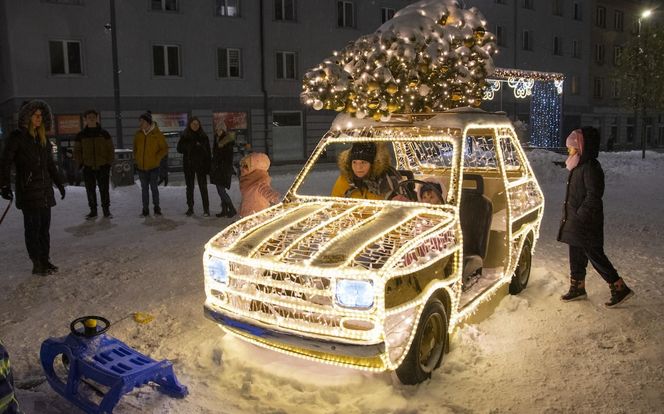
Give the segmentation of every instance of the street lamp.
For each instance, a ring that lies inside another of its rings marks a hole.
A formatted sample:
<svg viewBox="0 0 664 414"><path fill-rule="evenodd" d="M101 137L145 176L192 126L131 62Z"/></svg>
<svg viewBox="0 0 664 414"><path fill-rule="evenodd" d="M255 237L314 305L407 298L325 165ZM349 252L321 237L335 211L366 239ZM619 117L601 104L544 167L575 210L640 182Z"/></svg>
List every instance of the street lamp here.
<svg viewBox="0 0 664 414"><path fill-rule="evenodd" d="M105 29L111 32L113 78L114 102L114 106L116 130L116 136L117 148L124 148L121 113L120 100L119 68L118 59L117 34L117 26L115 8L115 0L110 0L110 23L105 25Z"/></svg>
<svg viewBox="0 0 664 414"><path fill-rule="evenodd" d="M642 126L641 131L641 139L642 155L642 159L645 159L646 143L645 107L643 97L640 97L640 104L638 105L641 109ZM638 45L639 55L642 55L644 52L642 48L641 41L642 23L642 19L646 19L652 15L652 9L645 9L639 16L637 20L638 24L638 31L637 35L638 39ZM645 82L641 75L638 80L641 82ZM638 88L639 92L641 92L643 88Z"/></svg>

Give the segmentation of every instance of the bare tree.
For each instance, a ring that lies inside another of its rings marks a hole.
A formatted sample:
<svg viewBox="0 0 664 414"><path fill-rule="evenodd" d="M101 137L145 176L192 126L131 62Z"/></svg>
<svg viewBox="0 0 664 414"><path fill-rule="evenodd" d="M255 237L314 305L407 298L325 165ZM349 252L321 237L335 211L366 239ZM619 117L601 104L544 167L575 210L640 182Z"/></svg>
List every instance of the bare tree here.
<svg viewBox="0 0 664 414"><path fill-rule="evenodd" d="M639 132L642 150L642 157L645 158L646 141L645 132L645 119L648 114L664 111L664 27L660 26L647 27L644 25L643 30L635 37L623 45L622 52L618 60L618 65L613 72L613 77L618 80L621 88L620 99L623 104L634 111L636 122L640 117L642 126Z"/></svg>

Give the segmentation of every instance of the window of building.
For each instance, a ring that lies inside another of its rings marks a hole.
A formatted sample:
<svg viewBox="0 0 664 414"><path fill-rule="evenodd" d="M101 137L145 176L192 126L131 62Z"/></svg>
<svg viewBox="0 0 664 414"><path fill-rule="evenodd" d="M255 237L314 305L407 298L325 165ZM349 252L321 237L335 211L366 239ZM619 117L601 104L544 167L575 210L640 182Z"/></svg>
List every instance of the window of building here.
<svg viewBox="0 0 664 414"><path fill-rule="evenodd" d="M596 22L595 22L597 27L604 28L606 27L606 8L602 6L597 6L596 9Z"/></svg>
<svg viewBox="0 0 664 414"><path fill-rule="evenodd" d="M627 142L632 143L634 140L634 134L635 130L634 126L635 122L635 118L631 117L629 117L628 119L627 117L626 134Z"/></svg>
<svg viewBox="0 0 664 414"><path fill-rule="evenodd" d="M618 80L613 80L613 87L612 94L613 98L619 98L620 96L620 81Z"/></svg>
<svg viewBox="0 0 664 414"><path fill-rule="evenodd" d="M84 5L84 0L40 0L44 3L62 4L69 5Z"/></svg>
<svg viewBox="0 0 664 414"><path fill-rule="evenodd" d="M603 79L598 77L595 77L593 81L593 97L596 98L602 98L603 96Z"/></svg>
<svg viewBox="0 0 664 414"><path fill-rule="evenodd" d="M391 8L381 8L381 19L382 23L384 23L392 19L395 13L395 9Z"/></svg>
<svg viewBox="0 0 664 414"><path fill-rule="evenodd" d="M576 74L571 76L570 87L570 93L573 95L579 95L580 93L580 83L579 78Z"/></svg>
<svg viewBox="0 0 664 414"><path fill-rule="evenodd" d="M496 25L495 31L496 37L496 41L498 46L507 46L506 41L506 32L505 27L500 25Z"/></svg>
<svg viewBox="0 0 664 414"><path fill-rule="evenodd" d="M354 10L354 5L352 1L337 1L338 19L338 27L355 27Z"/></svg>
<svg viewBox="0 0 664 414"><path fill-rule="evenodd" d="M62 40L55 40L53 41L49 41L49 49L51 70L51 74L57 75L82 74L82 67L81 44L79 41Z"/></svg>
<svg viewBox="0 0 664 414"><path fill-rule="evenodd" d="M180 47L176 45L153 45L153 76L177 77L181 76L180 59Z"/></svg>
<svg viewBox="0 0 664 414"><path fill-rule="evenodd" d="M523 50L529 50L529 51L533 50L533 35L532 31L528 30L524 30L522 34L522 44Z"/></svg>
<svg viewBox="0 0 664 414"><path fill-rule="evenodd" d="M559 36L554 36L553 41L553 54L556 55L563 56L562 40Z"/></svg>
<svg viewBox="0 0 664 414"><path fill-rule="evenodd" d="M295 52L277 52L276 57L276 75L277 79L283 79L292 80L296 79L297 75L297 57Z"/></svg>
<svg viewBox="0 0 664 414"><path fill-rule="evenodd" d="M573 5L573 16L574 20L581 21L582 19L582 8L581 4L577 1L575 1Z"/></svg>
<svg viewBox="0 0 664 414"><path fill-rule="evenodd" d="M238 17L240 14L239 6L240 0L216 0L216 15L220 16L233 17Z"/></svg>
<svg viewBox="0 0 664 414"><path fill-rule="evenodd" d="M507 0L494 0L494 3L501 4L507 4Z"/></svg>
<svg viewBox="0 0 664 414"><path fill-rule="evenodd" d="M605 48L603 44L596 44L595 47L595 62L598 64L602 64L604 63L605 53Z"/></svg>
<svg viewBox="0 0 664 414"><path fill-rule="evenodd" d="M552 0L552 14L558 16L563 16L563 12L564 8L563 5L564 1L562 0Z"/></svg>
<svg viewBox="0 0 664 414"><path fill-rule="evenodd" d="M624 23L624 14L622 11L616 10L614 13L614 29L618 31L623 31Z"/></svg>
<svg viewBox="0 0 664 414"><path fill-rule="evenodd" d="M275 0L275 20L294 21L296 16L295 11L295 0Z"/></svg>
<svg viewBox="0 0 664 414"><path fill-rule="evenodd" d="M178 11L178 0L151 0L151 10L166 11Z"/></svg>
<svg viewBox="0 0 664 414"><path fill-rule="evenodd" d="M620 61L622 54L623 48L620 46L616 46L614 47L613 62L615 66L619 66L620 65Z"/></svg>
<svg viewBox="0 0 664 414"><path fill-rule="evenodd" d="M530 9L534 9L534 0L523 0L523 8Z"/></svg>
<svg viewBox="0 0 664 414"><path fill-rule="evenodd" d="M242 78L241 69L241 53L240 49L230 48L217 48L218 74L218 78Z"/></svg>
<svg viewBox="0 0 664 414"><path fill-rule="evenodd" d="M581 58L581 41L577 40L572 40L572 57L577 58Z"/></svg>

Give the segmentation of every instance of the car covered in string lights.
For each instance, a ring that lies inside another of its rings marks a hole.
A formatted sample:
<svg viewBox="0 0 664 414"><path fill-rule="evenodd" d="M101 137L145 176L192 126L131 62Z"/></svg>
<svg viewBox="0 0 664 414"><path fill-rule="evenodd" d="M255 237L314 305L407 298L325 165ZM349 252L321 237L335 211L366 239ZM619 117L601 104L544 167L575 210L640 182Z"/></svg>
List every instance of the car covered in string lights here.
<svg viewBox="0 0 664 414"><path fill-rule="evenodd" d="M528 284L532 254L539 232L544 205L543 195L511 123L503 113L488 113L478 109L462 108L442 113L395 116L388 122L356 119L347 114L339 114L284 197L283 202L234 223L208 241L203 258L206 290L205 315L231 334L257 345L302 358L373 371L394 370L402 383L415 384L430 378L431 372L441 364L452 330L483 302L507 286L511 294L519 293ZM359 141L389 146L394 170L401 176L397 191L405 196L374 200L334 197L329 194L339 173L330 166L339 153ZM428 204L420 200L420 188L433 180L440 182L443 204Z"/></svg>

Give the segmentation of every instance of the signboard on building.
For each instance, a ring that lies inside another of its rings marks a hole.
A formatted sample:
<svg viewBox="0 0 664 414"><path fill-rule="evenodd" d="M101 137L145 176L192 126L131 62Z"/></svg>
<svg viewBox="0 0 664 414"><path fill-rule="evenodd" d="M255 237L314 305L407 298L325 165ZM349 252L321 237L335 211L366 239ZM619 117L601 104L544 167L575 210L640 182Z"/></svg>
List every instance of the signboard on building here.
<svg viewBox="0 0 664 414"><path fill-rule="evenodd" d="M236 133L236 143L239 144L249 143L248 134L248 121L247 112L213 112L213 128L216 132L217 125L223 126L226 131Z"/></svg>
<svg viewBox="0 0 664 414"><path fill-rule="evenodd" d="M163 132L180 132L185 129L187 125L188 115L187 113L153 113L152 116L154 122L156 122L159 128Z"/></svg>
<svg viewBox="0 0 664 414"><path fill-rule="evenodd" d="M74 135L78 134L81 130L81 116L77 114L75 115L56 115L56 127L57 135L61 136L66 135Z"/></svg>

